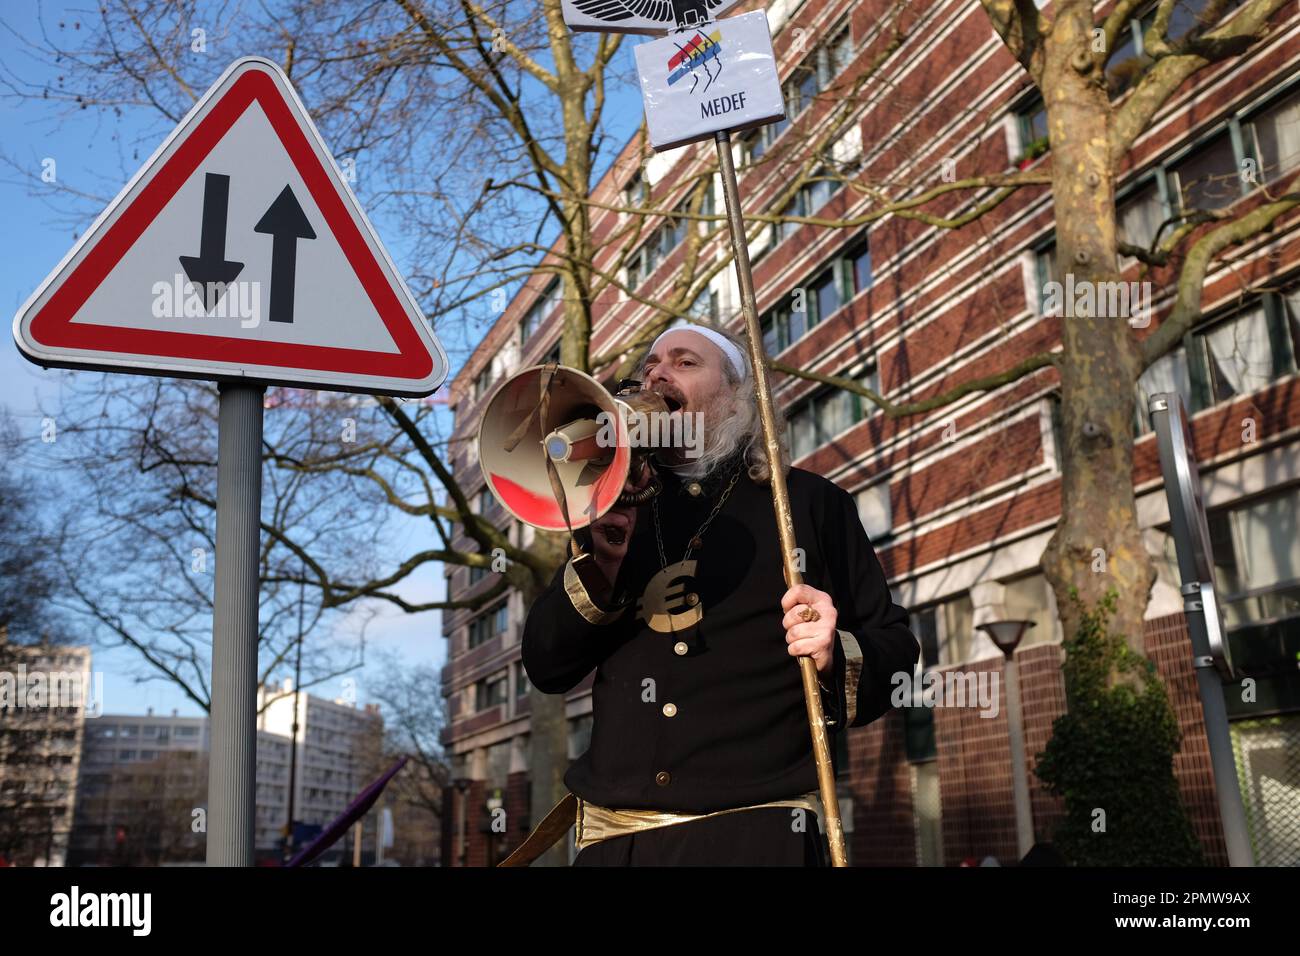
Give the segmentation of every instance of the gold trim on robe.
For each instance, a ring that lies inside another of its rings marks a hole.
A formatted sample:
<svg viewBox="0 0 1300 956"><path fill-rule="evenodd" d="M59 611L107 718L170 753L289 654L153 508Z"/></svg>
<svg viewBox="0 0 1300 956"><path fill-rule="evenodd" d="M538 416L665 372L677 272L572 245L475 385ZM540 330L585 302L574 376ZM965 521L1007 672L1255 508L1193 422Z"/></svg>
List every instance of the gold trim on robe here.
<svg viewBox="0 0 1300 956"><path fill-rule="evenodd" d="M587 591L585 586L573 567L573 558L566 563L564 575L564 587L574 607L585 620L592 624L600 625L612 623L624 613L628 605L625 604L615 609L607 611L597 606Z"/></svg>
<svg viewBox="0 0 1300 956"><path fill-rule="evenodd" d="M863 656L859 643L851 632L839 628L837 632L844 652L846 664L845 685L846 714L845 719L845 727L851 726L856 716L858 688L864 662Z"/></svg>

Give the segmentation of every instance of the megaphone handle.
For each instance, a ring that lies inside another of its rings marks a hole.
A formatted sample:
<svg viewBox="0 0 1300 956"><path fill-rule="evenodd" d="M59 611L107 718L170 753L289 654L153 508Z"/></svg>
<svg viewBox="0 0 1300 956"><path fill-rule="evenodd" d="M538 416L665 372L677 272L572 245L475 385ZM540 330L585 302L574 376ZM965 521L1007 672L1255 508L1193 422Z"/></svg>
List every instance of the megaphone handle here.
<svg viewBox="0 0 1300 956"><path fill-rule="evenodd" d="M572 561L572 567L595 604L603 610L613 610L613 585L600 568L591 554L583 552L575 556Z"/></svg>

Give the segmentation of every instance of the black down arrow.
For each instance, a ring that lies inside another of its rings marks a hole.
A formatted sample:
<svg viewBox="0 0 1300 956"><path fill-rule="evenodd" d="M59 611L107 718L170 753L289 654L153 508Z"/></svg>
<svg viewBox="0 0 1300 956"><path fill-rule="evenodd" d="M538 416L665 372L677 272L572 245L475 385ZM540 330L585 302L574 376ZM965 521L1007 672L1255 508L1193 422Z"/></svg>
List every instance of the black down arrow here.
<svg viewBox="0 0 1300 956"><path fill-rule="evenodd" d="M315 239L316 235L290 187L286 186L253 229L257 232L273 236L269 321L291 323L293 319L297 239Z"/></svg>
<svg viewBox="0 0 1300 956"><path fill-rule="evenodd" d="M204 303L205 311L211 312L225 292L227 284L235 280L242 270L244 263L225 260L228 198L230 181L229 175L209 173L205 177L205 187L202 212L200 246L200 256L180 256L179 260L188 278L196 287Z"/></svg>

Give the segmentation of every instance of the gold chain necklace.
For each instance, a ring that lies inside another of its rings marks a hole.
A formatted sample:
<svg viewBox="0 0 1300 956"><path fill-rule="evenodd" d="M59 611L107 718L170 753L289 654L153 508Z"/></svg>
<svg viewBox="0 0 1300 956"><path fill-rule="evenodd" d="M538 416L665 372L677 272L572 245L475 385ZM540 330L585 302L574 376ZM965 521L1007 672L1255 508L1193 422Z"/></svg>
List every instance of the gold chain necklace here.
<svg viewBox="0 0 1300 956"><path fill-rule="evenodd" d="M723 493L703 523L689 542L681 562L689 560L692 550L702 545L702 538L707 529L721 509L739 478L743 465L737 467ZM656 537L661 563L661 568L668 565L661 534L661 529L658 512L658 496L652 500L652 507Z"/></svg>

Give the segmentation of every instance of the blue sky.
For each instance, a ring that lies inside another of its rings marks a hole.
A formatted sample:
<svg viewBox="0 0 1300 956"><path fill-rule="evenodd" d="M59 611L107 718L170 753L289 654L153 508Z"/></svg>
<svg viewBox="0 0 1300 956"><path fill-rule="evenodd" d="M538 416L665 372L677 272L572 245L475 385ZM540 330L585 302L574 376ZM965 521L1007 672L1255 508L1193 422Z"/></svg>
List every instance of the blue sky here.
<svg viewBox="0 0 1300 956"><path fill-rule="evenodd" d="M114 121L93 110L70 110L46 100L20 101L0 96L0 152L16 161L18 168L0 167L0 203L6 228L0 231L0 301L8 307L8 322L68 251L80 233L103 208L102 200L114 196L170 129L153 111L127 112ZM104 673L105 713L165 713L198 714L202 711L166 681L137 682L135 675L146 672L134 651L95 648L94 668ZM65 372L43 370L25 361L7 334L8 345L0 349L0 401L30 435L40 432L39 404L54 405ZM442 664L446 656L438 611L409 616L389 609L368 628L367 661L373 661L375 649L395 652L402 662ZM7 72L38 83L53 79L23 49L22 37L36 36L39 25L36 4L8 5L0 16L0 55ZM642 114L633 92L624 107L607 111L625 126L608 139L603 161L632 133ZM428 566L402 593L425 600L442 595L441 566ZM47 28L86 16L76 3L45 3L38 8ZM60 186L92 197L75 203L40 181L43 163L52 158ZM394 547L423 546L424 527L407 524L393 527ZM398 229L385 230L383 210L369 210L380 237L400 235ZM359 701L369 700L365 682L375 674L365 669L355 675ZM625 43L615 68L630 68L632 43ZM406 259L400 244L389 248L400 269ZM341 682L316 691L330 697L342 692ZM237 58L243 51L222 55L223 62Z"/></svg>

